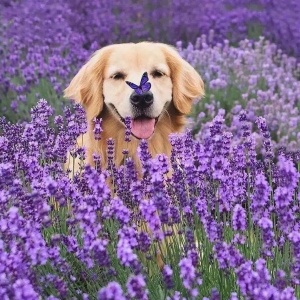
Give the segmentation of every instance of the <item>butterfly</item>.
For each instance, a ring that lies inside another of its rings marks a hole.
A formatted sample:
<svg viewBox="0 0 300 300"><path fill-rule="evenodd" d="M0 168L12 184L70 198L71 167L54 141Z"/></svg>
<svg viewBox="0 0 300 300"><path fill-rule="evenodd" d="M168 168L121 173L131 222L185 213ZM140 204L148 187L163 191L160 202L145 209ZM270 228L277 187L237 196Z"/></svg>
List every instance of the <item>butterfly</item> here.
<svg viewBox="0 0 300 300"><path fill-rule="evenodd" d="M131 82L127 81L126 82L136 93L140 95L144 93L145 92L149 91L151 87L151 83L147 81L149 80L147 73L148 72L146 72L144 73L143 74L139 86Z"/></svg>

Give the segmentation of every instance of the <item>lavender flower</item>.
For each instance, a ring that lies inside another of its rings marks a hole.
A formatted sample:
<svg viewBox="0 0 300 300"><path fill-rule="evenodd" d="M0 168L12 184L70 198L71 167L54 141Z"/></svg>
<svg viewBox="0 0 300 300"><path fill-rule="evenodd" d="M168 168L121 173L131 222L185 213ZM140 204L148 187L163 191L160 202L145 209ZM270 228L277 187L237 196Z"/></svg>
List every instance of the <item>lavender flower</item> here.
<svg viewBox="0 0 300 300"><path fill-rule="evenodd" d="M299 281L300 267L300 235L298 231L293 231L288 236L293 246L293 257L292 274L292 279L294 283L298 285L300 280Z"/></svg>
<svg viewBox="0 0 300 300"><path fill-rule="evenodd" d="M101 134L103 131L102 126L101 128L102 122L102 118L94 118L94 127L93 131L95 140L100 140L101 138Z"/></svg>
<svg viewBox="0 0 300 300"><path fill-rule="evenodd" d="M163 276L164 283L167 289L172 289L174 285L173 278L173 270L169 267L171 266L165 265L162 272Z"/></svg>
<svg viewBox="0 0 300 300"><path fill-rule="evenodd" d="M124 121L126 129L125 132L125 142L129 142L131 141L130 137L131 133L131 125L132 127L131 117L125 117Z"/></svg>
<svg viewBox="0 0 300 300"><path fill-rule="evenodd" d="M151 200L149 202L145 200L141 202L140 206L140 210L146 222L148 223L153 235L155 240L162 240L163 238L163 233L161 229L161 222L159 218L156 213L156 208Z"/></svg>
<svg viewBox="0 0 300 300"><path fill-rule="evenodd" d="M271 190L264 174L263 174L258 173L255 179L255 184L254 188L255 188L252 198L251 208L253 212L253 220L257 222L260 219L267 214L268 216L269 198L270 190Z"/></svg>
<svg viewBox="0 0 300 300"><path fill-rule="evenodd" d="M111 204L112 215L120 222L121 226L123 226L129 223L131 214L130 210L126 207L120 199L116 198L114 199L112 199Z"/></svg>
<svg viewBox="0 0 300 300"><path fill-rule="evenodd" d="M236 204L233 210L232 219L232 223L233 229L237 231L239 230L243 231L246 230L246 214L245 210L241 205L237 204Z"/></svg>
<svg viewBox="0 0 300 300"><path fill-rule="evenodd" d="M195 299L198 295L198 291L197 287L202 284L202 279L201 281L200 277L192 263L192 260L189 258L184 258L182 259L181 259L179 264L180 270L180 278L182 279L184 287L188 290L190 294L192 299Z"/></svg>
<svg viewBox="0 0 300 300"><path fill-rule="evenodd" d="M173 296L169 297L169 296L165 299L169 300L187 300L187 298L183 297L180 292L176 291L175 291Z"/></svg>
<svg viewBox="0 0 300 300"><path fill-rule="evenodd" d="M273 225L272 221L268 218L266 217L262 217L258 222L259 227L260 227L262 232L263 248L263 254L267 256L271 256L273 255L272 250L276 245L275 239L275 235L272 229L273 229Z"/></svg>
<svg viewBox="0 0 300 300"><path fill-rule="evenodd" d="M19 279L13 284L14 294L13 296L15 300L16 299L21 300L21 299L32 300L38 299L38 294L34 289L30 283L28 279Z"/></svg>
<svg viewBox="0 0 300 300"><path fill-rule="evenodd" d="M218 262L219 266L220 269L235 268L239 267L244 261L245 260L244 258L238 249L237 249L232 245L228 244L225 242L219 242L214 245L213 249L215 257Z"/></svg>
<svg viewBox="0 0 300 300"><path fill-rule="evenodd" d="M135 230L131 228L126 227L119 230L119 238L120 236L117 246L117 256L123 266L130 267L137 273L140 271L140 264L138 260L138 258L136 254L133 250L138 246L138 243Z"/></svg>
<svg viewBox="0 0 300 300"><path fill-rule="evenodd" d="M260 259L255 262L256 270L257 271L253 271L250 262L247 262L242 265L237 272L238 276L238 283L241 289L242 295L247 295L248 297L252 297L252 299L270 299L270 297L276 298L285 297L282 299L296 299L294 295L294 291L291 289L285 290L281 292L276 288L270 284L271 277L268 270L266 268L266 262L262 259Z"/></svg>
<svg viewBox="0 0 300 300"><path fill-rule="evenodd" d="M141 299L145 300L148 299L148 292L146 288L146 283L142 275L140 274L135 276L131 275L128 280L126 285L129 296L133 298Z"/></svg>
<svg viewBox="0 0 300 300"><path fill-rule="evenodd" d="M100 300L125 300L126 298L123 293L122 289L119 283L115 282L110 282L107 286L102 288L98 293L98 295L97 299Z"/></svg>

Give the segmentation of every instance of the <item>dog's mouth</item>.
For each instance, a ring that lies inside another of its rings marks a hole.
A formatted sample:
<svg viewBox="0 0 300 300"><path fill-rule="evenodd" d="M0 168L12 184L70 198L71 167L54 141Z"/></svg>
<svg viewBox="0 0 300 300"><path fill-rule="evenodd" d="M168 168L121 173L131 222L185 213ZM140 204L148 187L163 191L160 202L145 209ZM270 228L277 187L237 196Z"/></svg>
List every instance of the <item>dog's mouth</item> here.
<svg viewBox="0 0 300 300"><path fill-rule="evenodd" d="M140 117L131 120L131 134L137 138L140 139L147 139L151 137L153 135L157 121L158 121L158 117L156 118L150 118L146 116L138 116Z"/></svg>
<svg viewBox="0 0 300 300"><path fill-rule="evenodd" d="M153 118L150 117L143 114L135 118L131 119L131 134L138 139L148 139L153 135L155 128L156 125L158 121L159 117ZM120 119L123 123L125 126L125 119L120 115L118 111L113 104L110 104L114 111L118 115Z"/></svg>

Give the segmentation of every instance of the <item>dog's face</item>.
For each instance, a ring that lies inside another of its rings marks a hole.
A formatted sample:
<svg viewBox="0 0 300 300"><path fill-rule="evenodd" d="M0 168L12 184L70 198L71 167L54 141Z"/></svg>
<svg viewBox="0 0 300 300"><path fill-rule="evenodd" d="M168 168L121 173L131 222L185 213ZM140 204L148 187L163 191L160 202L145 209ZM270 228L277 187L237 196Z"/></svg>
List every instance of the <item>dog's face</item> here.
<svg viewBox="0 0 300 300"><path fill-rule="evenodd" d="M163 51L154 44L146 46L142 44L131 45L131 44L121 46L117 46L111 53L104 72L103 91L104 103L114 111L119 119L122 120L127 116L132 117L132 134L138 138L149 138L153 133L158 120L172 100L172 88L173 88L170 69L168 65ZM129 81L139 85L143 72L148 73L151 90L140 95L135 92L125 81Z"/></svg>
<svg viewBox="0 0 300 300"><path fill-rule="evenodd" d="M198 73L186 62L180 56L172 47L158 43L143 42L135 44L121 44L108 46L96 52L88 62L81 69L65 91L65 96L76 100L82 103L86 110L88 121L98 116L105 104L118 122L124 122L124 118L128 116L132 118L132 133L137 139L150 138L155 131L155 127L164 113L167 113L168 107L172 101L179 113L186 114L190 111L192 99L203 95L203 82ZM138 85L144 72L148 73L151 89L147 92L139 95L127 85L126 80Z"/></svg>

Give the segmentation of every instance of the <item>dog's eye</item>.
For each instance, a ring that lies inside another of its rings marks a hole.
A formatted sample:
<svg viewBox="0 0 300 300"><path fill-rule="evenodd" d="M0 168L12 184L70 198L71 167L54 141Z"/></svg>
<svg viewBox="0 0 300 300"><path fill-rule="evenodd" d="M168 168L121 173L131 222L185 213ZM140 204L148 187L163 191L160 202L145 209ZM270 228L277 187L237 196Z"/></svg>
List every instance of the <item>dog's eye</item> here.
<svg viewBox="0 0 300 300"><path fill-rule="evenodd" d="M157 78L164 76L164 73L158 70L154 70L151 75L155 78L156 78L159 77Z"/></svg>
<svg viewBox="0 0 300 300"><path fill-rule="evenodd" d="M125 79L125 74L120 72L118 72L111 76L112 79L118 80Z"/></svg>

